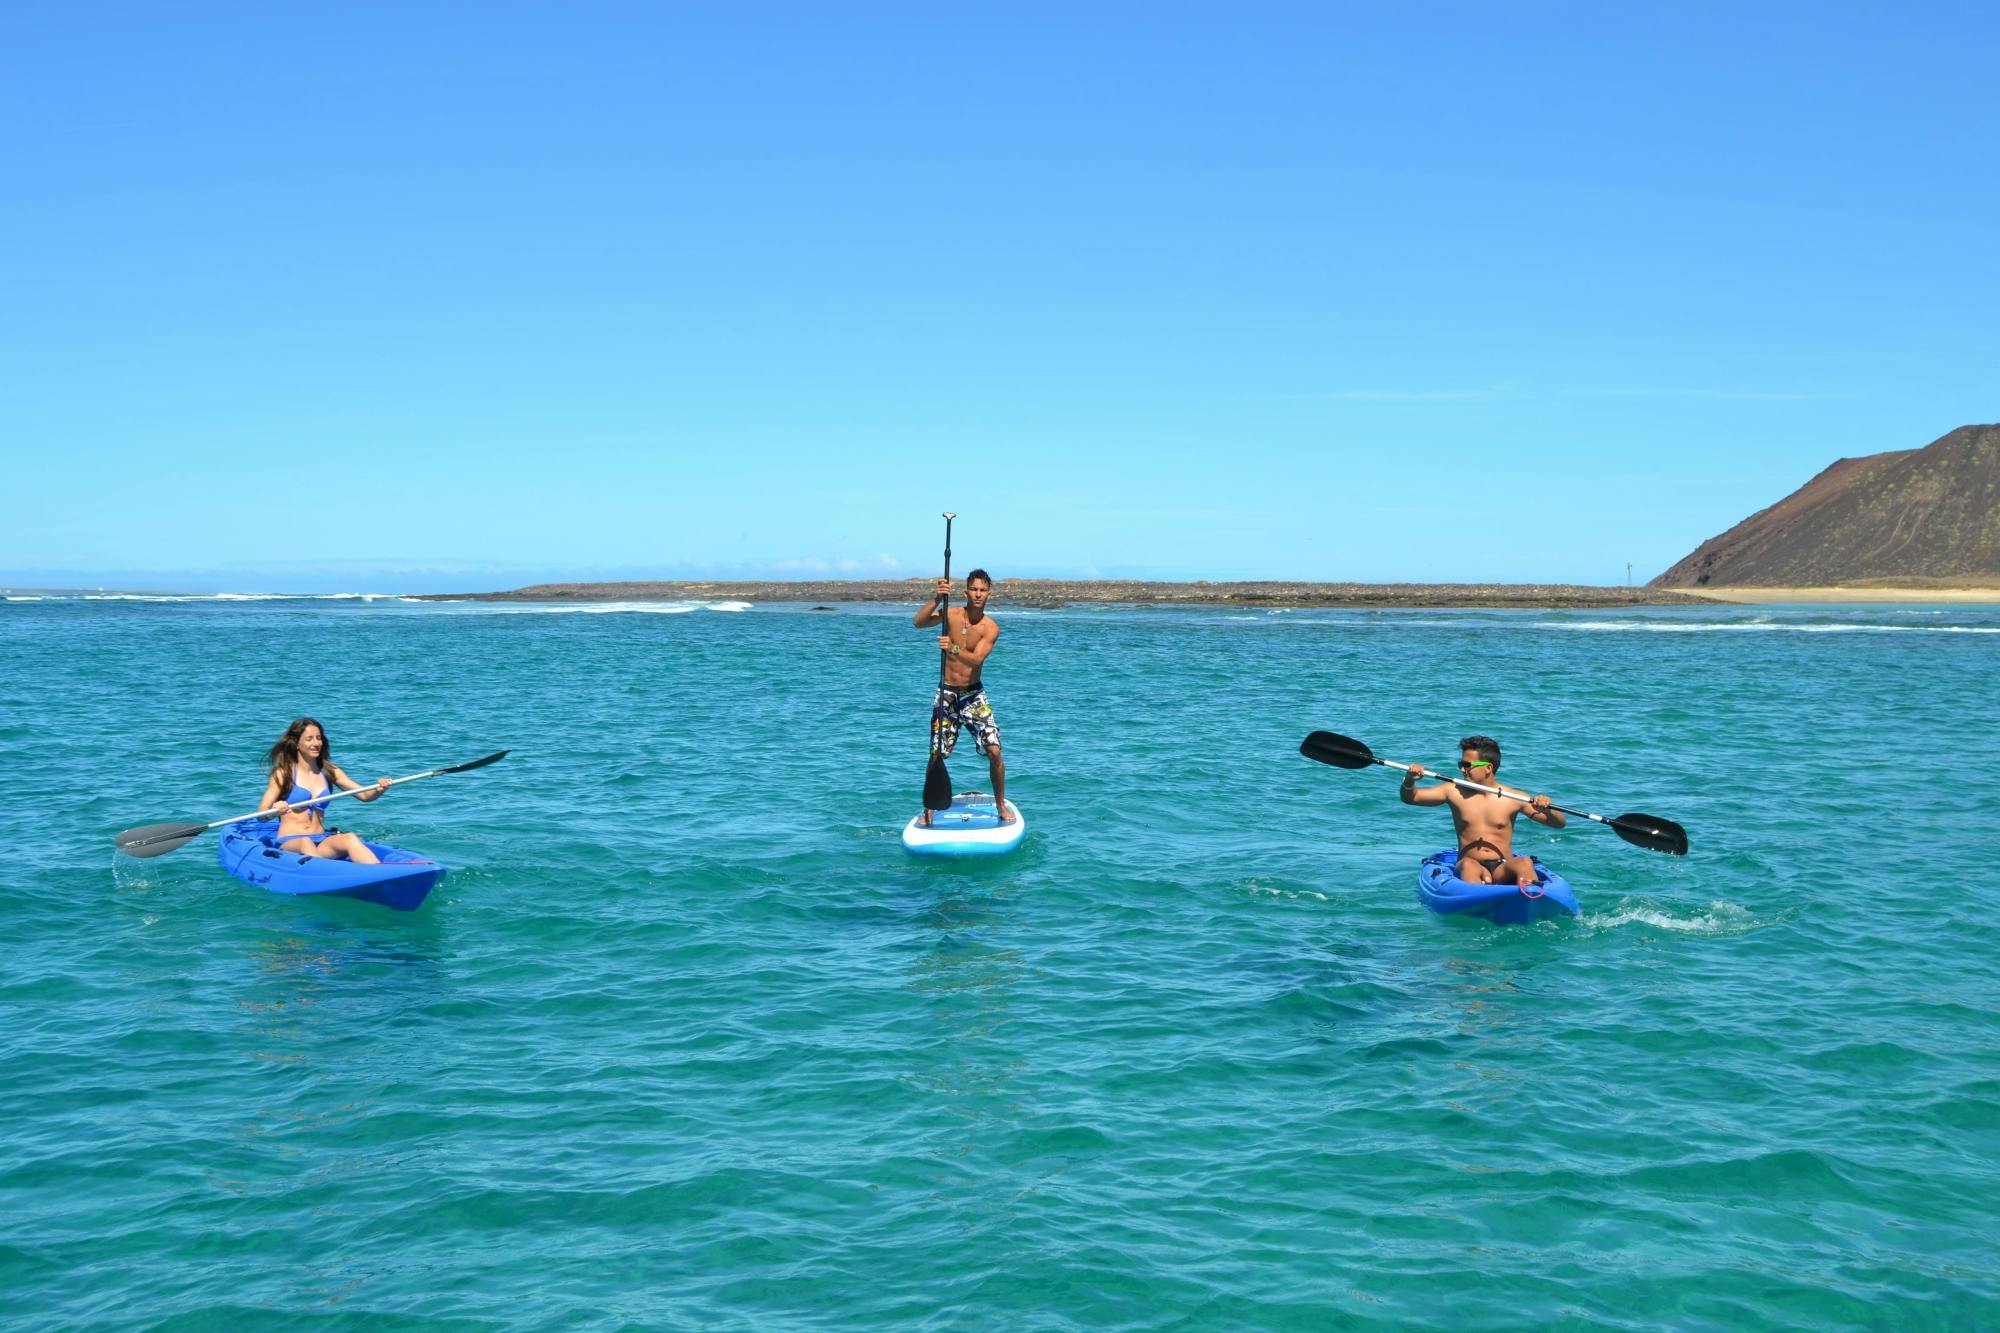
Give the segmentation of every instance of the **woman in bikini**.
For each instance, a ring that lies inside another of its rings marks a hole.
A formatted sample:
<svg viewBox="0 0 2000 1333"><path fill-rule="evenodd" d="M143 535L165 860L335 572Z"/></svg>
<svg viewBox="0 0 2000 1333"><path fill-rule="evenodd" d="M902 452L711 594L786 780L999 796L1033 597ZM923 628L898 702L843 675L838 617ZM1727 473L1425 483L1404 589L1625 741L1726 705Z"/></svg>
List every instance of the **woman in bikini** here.
<svg viewBox="0 0 2000 1333"><path fill-rule="evenodd" d="M317 857L344 858L360 864L378 864L378 859L357 834L325 831L323 811L336 788L356 793L360 801L375 801L392 783L392 779L383 778L365 789L330 760L330 750L322 725L312 718L296 719L268 753L269 778L260 806L262 812L279 820L277 831L269 837L272 844L286 851Z"/></svg>

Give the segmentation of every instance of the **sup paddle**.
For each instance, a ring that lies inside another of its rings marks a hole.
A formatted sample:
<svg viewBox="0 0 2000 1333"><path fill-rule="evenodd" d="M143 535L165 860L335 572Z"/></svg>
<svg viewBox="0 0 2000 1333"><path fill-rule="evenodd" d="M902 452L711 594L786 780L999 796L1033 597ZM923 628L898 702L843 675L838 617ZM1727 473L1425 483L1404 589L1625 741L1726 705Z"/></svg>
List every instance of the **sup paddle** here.
<svg viewBox="0 0 2000 1333"><path fill-rule="evenodd" d="M1636 846L1673 855L1685 855L1688 850L1688 837L1681 824L1641 812L1609 817L1552 804L1551 808L1609 826L1624 840ZM1406 771L1420 767L1377 758L1366 744L1352 738L1325 731L1314 731L1302 743L1299 750L1305 757L1337 767L1360 770L1375 765ZM1464 778L1432 774L1456 785L1528 803L1528 798L1514 792L1469 781Z"/></svg>
<svg viewBox="0 0 2000 1333"><path fill-rule="evenodd" d="M948 809L952 803L952 785L941 748L941 740L943 733L942 694L948 657L945 651L940 649L939 697L934 706L931 722L931 751L924 782L923 803L927 811ZM955 513L945 512L944 579L948 585L950 577L950 533ZM945 633L950 633L948 617L950 594L947 589L940 612L940 622Z"/></svg>
<svg viewBox="0 0 2000 1333"><path fill-rule="evenodd" d="M209 829L268 817L269 811L259 811L205 824L177 823L159 823L128 829L116 835L114 841L118 850L136 858L150 858L174 851ZM390 780L392 784L399 785L417 780L478 769L497 762L511 752L503 750L476 760ZM281 808L288 810L318 804L341 797L361 795L377 789L373 784L350 791L343 791Z"/></svg>

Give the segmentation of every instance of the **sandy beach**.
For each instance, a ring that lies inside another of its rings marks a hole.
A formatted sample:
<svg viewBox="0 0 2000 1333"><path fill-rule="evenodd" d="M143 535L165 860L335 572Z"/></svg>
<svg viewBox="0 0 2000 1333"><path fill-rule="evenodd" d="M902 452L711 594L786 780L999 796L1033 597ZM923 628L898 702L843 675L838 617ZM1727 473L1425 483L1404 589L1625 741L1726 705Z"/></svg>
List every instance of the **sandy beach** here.
<svg viewBox="0 0 2000 1333"><path fill-rule="evenodd" d="M1375 607L1599 608L1636 605L1697 605L1707 600L1680 592L1636 587L1601 587L1560 584L1380 584L1289 582L1153 582L1102 580L1002 580L995 584L993 606L1053 606L1083 604L1290 607ZM537 585L506 591L429 595L422 600L567 601L713 601L841 603L918 603L926 598L934 580L877 580L569 583Z"/></svg>
<svg viewBox="0 0 2000 1333"><path fill-rule="evenodd" d="M1700 599L1739 604L1839 604L1900 603L1954 605L2000 605L2000 587L1906 587L1857 585L1821 587L1750 587L1704 588L1693 594Z"/></svg>

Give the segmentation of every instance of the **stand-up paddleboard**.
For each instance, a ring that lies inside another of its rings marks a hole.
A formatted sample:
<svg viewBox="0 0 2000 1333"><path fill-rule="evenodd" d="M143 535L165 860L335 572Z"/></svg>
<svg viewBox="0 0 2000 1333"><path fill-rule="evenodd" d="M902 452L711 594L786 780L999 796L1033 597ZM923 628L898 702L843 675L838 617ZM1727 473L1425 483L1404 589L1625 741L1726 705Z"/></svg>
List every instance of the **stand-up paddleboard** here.
<svg viewBox="0 0 2000 1333"><path fill-rule="evenodd" d="M904 848L914 856L959 858L1003 855L1019 846L1025 833L1025 820L1012 800L1005 804L1014 817L1011 822L1001 823L992 794L977 791L956 793L948 808L933 811L929 827L921 823L921 815L912 818L901 835Z"/></svg>

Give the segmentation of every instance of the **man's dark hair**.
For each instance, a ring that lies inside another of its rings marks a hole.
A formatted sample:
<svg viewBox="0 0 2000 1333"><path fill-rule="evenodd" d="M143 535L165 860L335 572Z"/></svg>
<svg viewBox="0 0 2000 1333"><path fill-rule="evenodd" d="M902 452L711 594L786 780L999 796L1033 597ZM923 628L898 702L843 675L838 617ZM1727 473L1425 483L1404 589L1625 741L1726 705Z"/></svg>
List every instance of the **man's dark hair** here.
<svg viewBox="0 0 2000 1333"><path fill-rule="evenodd" d="M1492 738L1480 734L1463 738L1459 743L1460 750L1475 750L1482 760L1491 763L1496 772L1501 760L1501 751L1498 742Z"/></svg>
<svg viewBox="0 0 2000 1333"><path fill-rule="evenodd" d="M988 583L990 588L993 580L983 568L975 568L966 575L966 581L968 585L975 580L982 580Z"/></svg>

